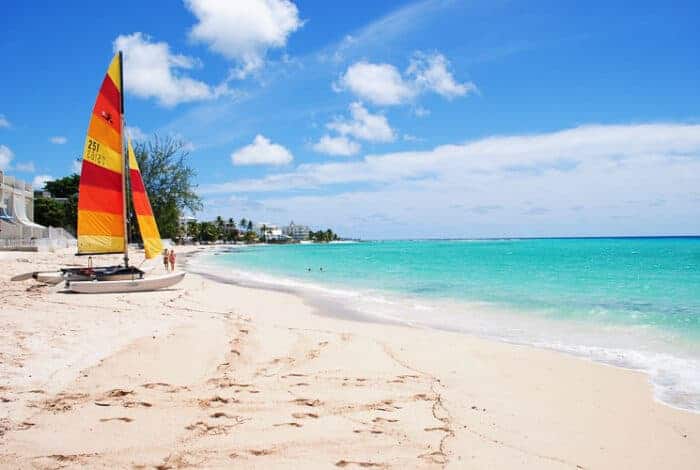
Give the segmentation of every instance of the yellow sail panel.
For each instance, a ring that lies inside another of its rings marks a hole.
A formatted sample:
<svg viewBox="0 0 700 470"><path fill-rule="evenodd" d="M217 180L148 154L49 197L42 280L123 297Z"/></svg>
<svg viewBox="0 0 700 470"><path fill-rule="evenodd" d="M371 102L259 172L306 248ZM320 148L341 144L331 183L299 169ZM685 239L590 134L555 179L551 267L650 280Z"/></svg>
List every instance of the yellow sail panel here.
<svg viewBox="0 0 700 470"><path fill-rule="evenodd" d="M88 129L83 155L79 192L77 233L79 254L119 253L125 250L126 237L124 231L124 201L122 123L121 69L122 65L120 55L116 53L104 78L95 102Z"/></svg>
<svg viewBox="0 0 700 470"><path fill-rule="evenodd" d="M139 227L144 246L146 258L152 258L161 254L163 250L163 246L149 200L130 139L128 139L128 146L130 181L133 206L136 214Z"/></svg>

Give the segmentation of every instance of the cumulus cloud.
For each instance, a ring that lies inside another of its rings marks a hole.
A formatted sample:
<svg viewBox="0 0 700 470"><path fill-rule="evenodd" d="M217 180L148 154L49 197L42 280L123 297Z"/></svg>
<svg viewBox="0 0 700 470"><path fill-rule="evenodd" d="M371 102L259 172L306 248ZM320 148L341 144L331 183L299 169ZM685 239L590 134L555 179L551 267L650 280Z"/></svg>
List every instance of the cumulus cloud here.
<svg viewBox="0 0 700 470"><path fill-rule="evenodd" d="M351 119L339 119L327 124L328 128L337 132L343 136L351 136L363 140L377 142L390 142L395 139L395 135L394 131L390 126L386 117L379 114L372 114L359 102L350 104L349 108Z"/></svg>
<svg viewBox="0 0 700 470"><path fill-rule="evenodd" d="M378 105L398 105L411 100L415 96L416 91L409 82L405 81L396 67L389 64L375 64L361 61L349 66L346 72L342 75L338 84L334 87L336 91L347 89L359 97Z"/></svg>
<svg viewBox="0 0 700 470"><path fill-rule="evenodd" d="M200 63L191 57L171 53L169 45L165 42L153 42L147 35L137 32L130 35L121 35L116 38L113 45L115 51L120 50L124 51L124 61L125 85L127 90L142 98L155 98L162 106L171 107L181 103L206 100L230 93L225 84L217 87L212 87L201 81L182 75L181 71L192 69Z"/></svg>
<svg viewBox="0 0 700 470"><path fill-rule="evenodd" d="M2 114L0 114L0 128L7 128L11 125L8 119Z"/></svg>
<svg viewBox="0 0 700 470"><path fill-rule="evenodd" d="M19 172L32 173L36 171L34 163L30 161L31 162L22 163L18 163L14 165L14 169Z"/></svg>
<svg viewBox="0 0 700 470"><path fill-rule="evenodd" d="M77 159L72 162L71 169L73 173L80 174L82 169L82 159Z"/></svg>
<svg viewBox="0 0 700 470"><path fill-rule="evenodd" d="M348 90L357 96L374 104L384 106L406 104L422 93L433 92L449 99L466 95L471 92L477 92L477 87L473 82L458 83L449 69L449 62L444 55L438 53L428 54L416 52L411 60L405 75L401 74L395 66L386 63L376 64L363 61L352 64L333 86L335 91ZM417 107L415 113L419 116L427 114L423 108Z"/></svg>
<svg viewBox="0 0 700 470"><path fill-rule="evenodd" d="M417 52L411 60L407 74L413 78L415 84L418 88L434 92L446 98L450 99L468 94L468 93L478 91L476 86L473 82L457 83L449 69L449 63L443 54L435 53L430 55L419 52Z"/></svg>
<svg viewBox="0 0 700 470"><path fill-rule="evenodd" d="M125 129L128 136L134 141L142 141L147 140L148 136L138 127L134 126L126 126Z"/></svg>
<svg viewBox="0 0 700 470"><path fill-rule="evenodd" d="M350 156L355 155L359 152L361 148L360 144L343 136L332 137L324 134L318 142L313 145L313 150L317 152L329 155L344 156Z"/></svg>
<svg viewBox="0 0 700 470"><path fill-rule="evenodd" d="M14 155L11 149L4 145L0 145L0 170L4 170L9 169L11 161Z"/></svg>
<svg viewBox="0 0 700 470"><path fill-rule="evenodd" d="M46 182L55 180L54 176L48 175L38 175L33 178L32 184L33 188L37 190L43 189L43 188L46 183Z"/></svg>
<svg viewBox="0 0 700 470"><path fill-rule="evenodd" d="M299 13L295 4L288 0L241 0L229 1L207 0L186 0L186 5L199 21L191 28L189 35L192 40L206 43L211 50L237 62L239 66L235 71L236 78L243 78L262 67L268 49L284 47L290 34L302 27L303 22L299 17Z"/></svg>
<svg viewBox="0 0 700 470"><path fill-rule="evenodd" d="M243 147L231 154L231 160L234 165L282 165L289 164L293 159L291 152L281 145L272 143L269 139L259 134L255 138L252 144Z"/></svg>
<svg viewBox="0 0 700 470"><path fill-rule="evenodd" d="M67 143L67 138L63 136L54 136L49 139L49 140L51 143L59 145L63 145L63 144Z"/></svg>
<svg viewBox="0 0 700 470"><path fill-rule="evenodd" d="M368 155L360 160L299 165L292 171L202 187L202 193L257 194L260 202L287 210L290 217L322 220L347 235L366 237L554 236L629 234L690 234L700 232L700 207L697 203L697 176L700 172L700 125L660 124L631 125L590 125L548 133L489 137L451 145L442 145L429 150ZM368 226L350 221L374 212L390 213L395 222ZM629 207L623 201L640 200L639 207ZM274 195L292 189L294 194ZM666 203L660 206L654 202L662 199ZM582 208L572 214L572 207Z"/></svg>

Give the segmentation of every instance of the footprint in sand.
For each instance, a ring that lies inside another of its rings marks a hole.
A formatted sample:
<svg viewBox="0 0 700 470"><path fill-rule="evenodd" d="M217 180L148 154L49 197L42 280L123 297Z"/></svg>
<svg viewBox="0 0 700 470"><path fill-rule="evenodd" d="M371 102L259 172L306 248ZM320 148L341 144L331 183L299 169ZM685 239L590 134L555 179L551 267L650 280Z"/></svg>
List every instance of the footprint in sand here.
<svg viewBox="0 0 700 470"><path fill-rule="evenodd" d="M274 449L252 449L248 451L249 453L255 456L263 456L270 455L274 453Z"/></svg>
<svg viewBox="0 0 700 470"><path fill-rule="evenodd" d="M354 461L340 460L334 464L336 467L340 467L342 468L350 466L357 466L365 468L386 468L385 464L376 463L367 461Z"/></svg>
<svg viewBox="0 0 700 470"><path fill-rule="evenodd" d="M299 428L303 426L302 424L295 422L287 422L285 423L281 423L275 424L272 426L277 427L287 426Z"/></svg>
<svg viewBox="0 0 700 470"><path fill-rule="evenodd" d="M219 425L211 425L206 423L202 421L200 421L193 424L186 426L185 429L196 432L203 435L213 435L226 434L231 426Z"/></svg>
<svg viewBox="0 0 700 470"><path fill-rule="evenodd" d="M376 435L385 433L384 432L384 431L376 429L363 430L361 429L357 429L353 430L353 433L359 434L368 432Z"/></svg>
<svg viewBox="0 0 700 470"><path fill-rule="evenodd" d="M399 421L398 419L390 419L379 417L377 417L373 419L372 422L377 423L384 422L391 423L395 423Z"/></svg>
<svg viewBox="0 0 700 470"><path fill-rule="evenodd" d="M40 405L41 408L47 411L56 412L63 412L71 410L76 405L86 402L89 396L88 394L82 393L76 393L72 394L68 393L60 393L54 398L43 401Z"/></svg>
<svg viewBox="0 0 700 470"><path fill-rule="evenodd" d="M115 398L119 398L134 394L133 390L129 390L119 389L118 388L109 391L106 393L106 397Z"/></svg>
<svg viewBox="0 0 700 470"><path fill-rule="evenodd" d="M100 419L100 422L119 421L129 423L135 420L131 419L133 418L125 417L115 417L111 418L104 418Z"/></svg>
<svg viewBox="0 0 700 470"><path fill-rule="evenodd" d="M198 403L201 408L214 408L222 406L229 403L238 403L239 400L232 398L225 398L217 395L211 398L203 399L199 399Z"/></svg>
<svg viewBox="0 0 700 470"><path fill-rule="evenodd" d="M158 390L163 391L167 393L176 393L182 391L189 391L189 388L185 386L177 386L166 383L160 382L153 383L148 383L141 385L144 388L151 390Z"/></svg>
<svg viewBox="0 0 700 470"><path fill-rule="evenodd" d="M315 407L321 406L323 404L320 400L316 399L311 399L299 398L297 399L291 401L291 402L298 405L302 406Z"/></svg>
<svg viewBox="0 0 700 470"><path fill-rule="evenodd" d="M292 413L292 415L291 416L297 419L301 419L308 418L318 419L320 415L313 413Z"/></svg>
<svg viewBox="0 0 700 470"><path fill-rule="evenodd" d="M122 406L126 408L131 408L139 406L149 408L153 406L152 404L147 402L142 402L128 401L123 403L122 402Z"/></svg>

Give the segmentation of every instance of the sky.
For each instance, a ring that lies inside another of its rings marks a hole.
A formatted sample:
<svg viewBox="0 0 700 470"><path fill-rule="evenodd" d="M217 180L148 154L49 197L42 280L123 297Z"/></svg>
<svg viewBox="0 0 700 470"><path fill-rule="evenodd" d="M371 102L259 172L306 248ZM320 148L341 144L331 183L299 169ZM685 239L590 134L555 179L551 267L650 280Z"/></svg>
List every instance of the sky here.
<svg viewBox="0 0 700 470"><path fill-rule="evenodd" d="M143 141L156 133L184 141L205 207L199 219L241 217L279 225L293 221L366 239L700 234L700 33L697 27L700 9L698 2L552 1L340 1L240 0L124 1L96 5L92 2L2 2L0 18L0 169L40 186L47 180L72 173L82 152L87 124L100 83L115 50L123 50L126 121L132 138Z"/></svg>

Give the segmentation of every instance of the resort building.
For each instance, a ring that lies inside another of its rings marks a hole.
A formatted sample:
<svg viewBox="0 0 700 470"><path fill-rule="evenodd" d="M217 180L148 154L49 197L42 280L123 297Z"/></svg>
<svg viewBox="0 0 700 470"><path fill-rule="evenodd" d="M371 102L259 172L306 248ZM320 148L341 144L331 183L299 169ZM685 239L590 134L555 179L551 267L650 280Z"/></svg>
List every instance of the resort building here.
<svg viewBox="0 0 700 470"><path fill-rule="evenodd" d="M46 227L34 223L34 194L32 186L22 180L17 179L0 171L0 240L27 240L46 237Z"/></svg>
<svg viewBox="0 0 700 470"><path fill-rule="evenodd" d="M278 241L283 240L287 238L283 233L282 229L277 226L273 224L265 223L254 223L253 228L259 238L264 238L268 240L274 240Z"/></svg>
<svg viewBox="0 0 700 470"><path fill-rule="evenodd" d="M282 229L282 233L298 241L307 240L309 237L310 228L305 225L298 225L291 221L290 224Z"/></svg>

